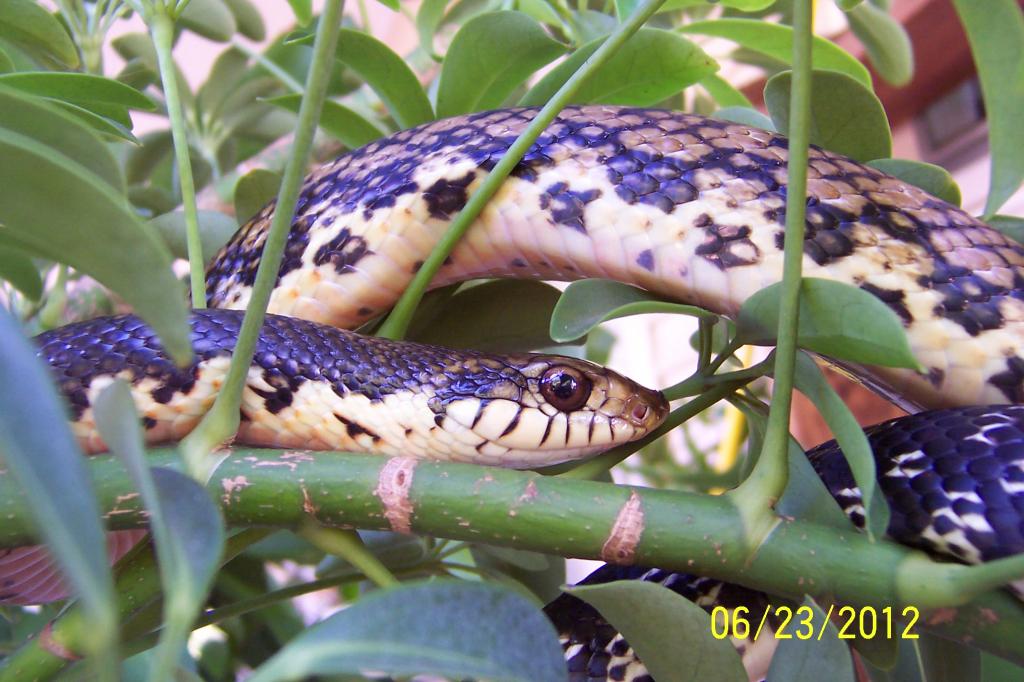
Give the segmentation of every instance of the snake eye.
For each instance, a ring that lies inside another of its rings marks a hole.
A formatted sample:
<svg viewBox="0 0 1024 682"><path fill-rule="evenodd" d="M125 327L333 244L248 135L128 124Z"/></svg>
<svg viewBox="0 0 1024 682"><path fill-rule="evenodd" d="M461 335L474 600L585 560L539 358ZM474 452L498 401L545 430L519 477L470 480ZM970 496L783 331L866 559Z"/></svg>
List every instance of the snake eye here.
<svg viewBox="0 0 1024 682"><path fill-rule="evenodd" d="M540 382L541 393L546 400L557 409L564 412L570 412L578 409L586 403L590 396L592 388L591 382L575 369L564 367L553 367L545 372Z"/></svg>

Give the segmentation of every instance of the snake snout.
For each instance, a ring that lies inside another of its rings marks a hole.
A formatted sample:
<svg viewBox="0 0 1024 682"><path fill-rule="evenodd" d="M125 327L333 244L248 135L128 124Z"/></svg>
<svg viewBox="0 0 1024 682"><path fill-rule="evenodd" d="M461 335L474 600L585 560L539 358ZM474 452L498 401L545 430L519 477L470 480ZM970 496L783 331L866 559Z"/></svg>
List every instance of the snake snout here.
<svg viewBox="0 0 1024 682"><path fill-rule="evenodd" d="M669 404L661 392L637 385L633 394L626 401L624 406L623 415L627 420L644 433L648 433L662 423L669 411Z"/></svg>

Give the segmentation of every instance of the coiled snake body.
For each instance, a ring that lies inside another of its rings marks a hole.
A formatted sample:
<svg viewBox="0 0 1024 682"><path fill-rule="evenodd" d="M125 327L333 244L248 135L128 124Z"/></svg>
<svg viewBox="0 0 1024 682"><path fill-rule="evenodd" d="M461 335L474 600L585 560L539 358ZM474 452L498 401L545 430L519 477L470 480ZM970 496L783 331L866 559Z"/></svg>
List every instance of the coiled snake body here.
<svg viewBox="0 0 1024 682"><path fill-rule="evenodd" d="M580 456L645 434L667 409L661 396L593 366L551 357L499 358L363 340L319 325L354 328L393 304L468 196L535 114L535 109L508 109L439 121L395 134L342 156L312 173L304 185L269 310L320 325L271 316L250 376L242 441L439 456L518 466ZM665 111L591 105L566 108L526 155L445 263L433 285L486 276L569 280L587 277L614 278L727 315L735 313L750 294L781 279L787 150L785 138L743 125ZM926 372L856 367L859 377L907 406L931 408L1024 402L1024 249L967 214L919 189L842 156L814 148L810 152L804 274L857 285L885 302L903 321L913 353ZM884 426L873 436L881 479L919 480L921 500L898 492L890 500L911 541L972 561L1021 550L1022 472L1019 444L1000 449L1007 428L1020 430L1020 410L954 411L941 414L947 439L937 446L934 430L904 422ZM210 311L192 317L199 363L185 374L172 372L145 326L130 317L89 322L45 334L39 341L72 404L78 436L91 452L101 448L88 412L96 391L118 374L131 380L152 440L180 437L206 408L229 352L238 314ZM221 251L207 273L208 303L215 308L246 307L274 206L270 204L245 225ZM835 450L819 456L819 473L849 511L856 514L856 491ZM973 433L983 464L956 449ZM355 348L357 361L340 358ZM940 465L937 453L955 458ZM324 357L330 367L312 369Z"/></svg>

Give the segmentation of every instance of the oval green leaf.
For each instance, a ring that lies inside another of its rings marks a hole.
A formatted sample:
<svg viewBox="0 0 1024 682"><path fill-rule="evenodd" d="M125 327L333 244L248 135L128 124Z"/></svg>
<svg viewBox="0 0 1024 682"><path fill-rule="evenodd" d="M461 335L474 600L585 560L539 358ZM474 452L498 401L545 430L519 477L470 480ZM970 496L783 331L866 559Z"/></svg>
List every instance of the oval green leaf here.
<svg viewBox="0 0 1024 682"><path fill-rule="evenodd" d="M719 107L726 108L753 108L753 105L743 92L733 86L726 80L714 72L698 82L708 93Z"/></svg>
<svg viewBox="0 0 1024 682"><path fill-rule="evenodd" d="M74 73L40 72L20 72L0 75L0 84L30 94L58 99L88 108L91 103L101 103L145 111L153 111L157 107L147 96L135 89L116 80L86 74Z"/></svg>
<svg viewBox="0 0 1024 682"><path fill-rule="evenodd" d="M384 136L385 132L379 128L373 123L355 111L331 100L324 100L319 122L319 127L350 149L356 149ZM293 112L298 112L303 96L299 94L291 94L266 99L267 102Z"/></svg>
<svg viewBox="0 0 1024 682"><path fill-rule="evenodd" d="M65 156L89 170L119 192L124 192L125 182L118 163L106 145L86 129L79 120L64 111L42 100L11 91L0 89L0 128L16 132L31 137L46 146L58 150Z"/></svg>
<svg viewBox="0 0 1024 682"><path fill-rule="evenodd" d="M37 529L68 581L70 588L79 595L91 622L93 638L87 638L86 644L109 647L105 655L116 655L117 620L115 596L99 509L83 455L68 425L66 407L54 390L53 378L11 316L0 308L0 381L0 457L18 480Z"/></svg>
<svg viewBox="0 0 1024 682"><path fill-rule="evenodd" d="M989 218L987 222L993 228L999 231L1018 242L1024 245L1024 217L1001 215L997 214Z"/></svg>
<svg viewBox="0 0 1024 682"><path fill-rule="evenodd" d="M171 268L170 255L154 234L145 228L125 199L95 174L53 148L9 130L0 129L0 196L0 237L29 253L67 264L93 277L119 294L154 328L170 355L178 362L185 363L191 355L185 300L181 286Z"/></svg>
<svg viewBox="0 0 1024 682"><path fill-rule="evenodd" d="M538 349L554 345L549 333L549 320L561 293L551 285L529 280L496 280L462 288L449 298L430 319L418 325L414 319L408 337L420 342L459 348L470 348L491 352L512 352Z"/></svg>
<svg viewBox="0 0 1024 682"><path fill-rule="evenodd" d="M220 249L239 228L235 218L216 211L200 210L198 214L198 220L202 252L208 262L214 258ZM178 210L155 217L149 223L175 258L187 259L188 257L184 211Z"/></svg>
<svg viewBox="0 0 1024 682"><path fill-rule="evenodd" d="M684 33L713 36L723 38L787 64L792 64L793 29L789 26L756 19L734 18L724 18L692 22L676 30ZM871 78L866 68L853 56L831 41L815 36L812 45L812 57L815 68L843 72L867 87L871 87Z"/></svg>
<svg viewBox="0 0 1024 682"><path fill-rule="evenodd" d="M831 682L855 682L854 669L849 648L844 640L840 639L838 630L821 609L809 596L798 609L809 609L792 620L789 627L798 628L797 632L810 635L806 637L799 636L781 640L770 664L767 679L776 680L820 680L827 679ZM811 624L809 630L804 623Z"/></svg>
<svg viewBox="0 0 1024 682"><path fill-rule="evenodd" d="M409 128L434 119L433 109L418 79L403 59L382 42L363 32L350 29L342 29L339 33L336 57L347 65L374 90L402 128Z"/></svg>
<svg viewBox="0 0 1024 682"><path fill-rule="evenodd" d="M881 539L885 534L889 523L890 513L886 499L879 492L877 482L875 460L866 435L849 409L825 378L811 357L802 352L797 355L795 374L795 385L814 405L833 433L852 472L861 494L865 510L866 522L865 529L872 538Z"/></svg>
<svg viewBox="0 0 1024 682"><path fill-rule="evenodd" d="M911 352L901 321L889 307L874 295L845 283L816 278L803 278L802 283L799 313L798 343L803 348L835 359L882 366L918 369L919 364ZM778 314L781 283L776 283L757 292L744 303L737 318L738 336L744 343L758 345L774 345L778 326Z"/></svg>
<svg viewBox="0 0 1024 682"><path fill-rule="evenodd" d="M909 36L903 26L887 12L870 2L865 2L847 12L847 17L851 31L855 34L865 48L869 59L880 76L894 86L903 86L909 83L913 76L914 68L913 52Z"/></svg>
<svg viewBox="0 0 1024 682"><path fill-rule="evenodd" d="M62 24L44 8L33 0L4 0L0 5L0 37L20 47L30 54L64 67L75 68L79 66L79 59L76 47Z"/></svg>
<svg viewBox="0 0 1024 682"><path fill-rule="evenodd" d="M746 681L747 676L739 655L730 641L711 637L711 622L708 613L691 601L659 584L636 580L575 587L567 591L595 607L607 621L619 630L643 662L654 679L681 682L709 680Z"/></svg>
<svg viewBox="0 0 1024 682"><path fill-rule="evenodd" d="M955 206L959 206L961 202L961 194L960 189L950 173L940 166L926 162L904 159L877 159L866 163L869 165L924 190L937 197Z"/></svg>
<svg viewBox="0 0 1024 682"><path fill-rule="evenodd" d="M432 674L458 679L470 677L515 682L565 681L565 663L552 625L538 609L513 590L488 583L438 580L424 583L411 583L372 593L302 633L255 671L249 682L272 682L298 679L317 674L359 673L369 669L392 675Z"/></svg>
<svg viewBox="0 0 1024 682"><path fill-rule="evenodd" d="M68 102L57 100L48 100L53 102L61 108L77 118L100 134L138 144L138 140L127 128L117 121L95 113L86 108Z"/></svg>
<svg viewBox="0 0 1024 682"><path fill-rule="evenodd" d="M435 61L441 61L441 58L434 49L434 39L437 31L441 24L449 0L422 0L416 16L416 26L420 43L420 48Z"/></svg>
<svg viewBox="0 0 1024 682"><path fill-rule="evenodd" d="M266 38L266 29L259 9L249 0L223 0L226 6L233 16L239 33L252 41L260 42Z"/></svg>
<svg viewBox="0 0 1024 682"><path fill-rule="evenodd" d="M31 301L38 301L42 295L43 285L39 270L29 257L17 250L0 245L0 279L5 280Z"/></svg>
<svg viewBox="0 0 1024 682"><path fill-rule="evenodd" d="M290 7L291 7L296 20L300 26L307 26L312 20L313 13L312 0L287 0Z"/></svg>
<svg viewBox="0 0 1024 682"><path fill-rule="evenodd" d="M452 41L444 60L437 97L437 115L442 118L499 107L531 74L552 61L564 52L563 46L548 36L538 22L523 13L511 11L499 11L485 14L475 17L462 26Z"/></svg>
<svg viewBox="0 0 1024 682"><path fill-rule="evenodd" d="M985 208L985 217L991 217L1014 194L1024 181L1024 134L1020 118L1024 105L1024 88L1021 83L1024 72L1024 12L1016 0L987 0L983 3L972 0L952 0L967 34L980 80L988 125L991 156L990 188Z"/></svg>
<svg viewBox="0 0 1024 682"><path fill-rule="evenodd" d="M583 104L594 102L640 106L649 106L657 103L714 73L719 65L697 45L675 33L658 29L641 28L604 64L579 88L570 103ZM521 100L519 104L531 106L544 104L596 50L605 38L598 38L579 48L541 79Z"/></svg>
<svg viewBox="0 0 1024 682"><path fill-rule="evenodd" d="M891 155L892 139L887 117L880 102L873 92L851 77L840 72L815 70L812 75L810 142L825 149L845 155L860 161L887 158ZM789 127L789 103L792 72L786 71L769 78L764 90L765 104L778 130L785 135Z"/></svg>
<svg viewBox="0 0 1024 682"><path fill-rule="evenodd" d="M217 42L227 42L233 37L237 30L237 25L234 16L223 0L190 0L178 18L178 24L205 38Z"/></svg>
<svg viewBox="0 0 1024 682"><path fill-rule="evenodd" d="M567 342L580 338L602 322L616 318L649 313L672 313L688 315L702 319L715 320L719 316L698 307L664 301L652 294L641 289L615 281L596 279L587 279L574 282L567 287L551 314L550 337L558 342Z"/></svg>
<svg viewBox="0 0 1024 682"><path fill-rule="evenodd" d="M753 127L759 128L770 131L775 131L775 126L771 119L764 114L757 110L749 107L740 106L722 108L711 115L714 118L734 122Z"/></svg>
<svg viewBox="0 0 1024 682"><path fill-rule="evenodd" d="M276 199L281 183L281 174L265 169L254 169L239 179L235 186L234 195L235 221L241 226L254 216L266 205Z"/></svg>

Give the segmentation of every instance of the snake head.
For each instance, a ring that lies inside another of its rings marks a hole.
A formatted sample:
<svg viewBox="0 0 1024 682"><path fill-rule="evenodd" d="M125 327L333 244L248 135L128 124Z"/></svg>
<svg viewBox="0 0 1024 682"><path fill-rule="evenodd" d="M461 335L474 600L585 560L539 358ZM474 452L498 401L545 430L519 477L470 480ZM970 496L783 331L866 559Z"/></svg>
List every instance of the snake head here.
<svg viewBox="0 0 1024 682"><path fill-rule="evenodd" d="M446 406L446 419L487 442L476 448L480 459L504 466L535 467L583 458L641 438L659 425L668 413L668 404L661 392L649 389L613 371L583 360L561 356L530 354L504 357L505 370L491 382L479 382L472 398L451 401Z"/></svg>

